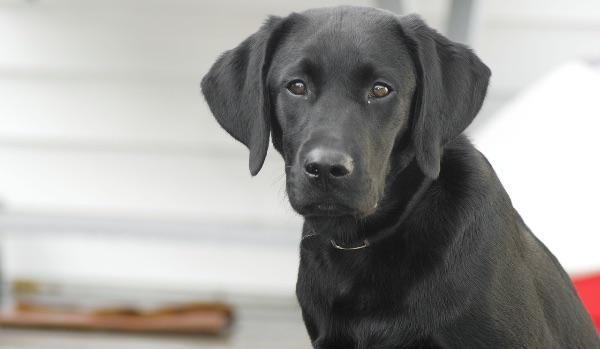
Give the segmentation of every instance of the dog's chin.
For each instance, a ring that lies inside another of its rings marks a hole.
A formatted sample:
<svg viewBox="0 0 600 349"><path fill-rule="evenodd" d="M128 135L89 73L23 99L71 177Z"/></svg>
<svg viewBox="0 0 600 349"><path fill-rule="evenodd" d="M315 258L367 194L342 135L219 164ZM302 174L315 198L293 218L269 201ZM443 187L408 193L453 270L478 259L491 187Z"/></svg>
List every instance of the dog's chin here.
<svg viewBox="0 0 600 349"><path fill-rule="evenodd" d="M307 218L326 218L328 217L333 218L347 216L359 218L365 217L373 213L375 209L369 210L353 207L345 204L333 202L317 202L294 208L301 215Z"/></svg>
<svg viewBox="0 0 600 349"><path fill-rule="evenodd" d="M290 204L295 211L306 218L325 218L329 217L333 218L346 216L361 219L373 214L378 208L378 204L382 195L372 191L367 191L363 194L360 189L355 189L350 196L345 193L307 193L288 187L288 196Z"/></svg>
<svg viewBox="0 0 600 349"><path fill-rule="evenodd" d="M304 207L301 211L300 214L306 217L332 217L349 216L353 216L357 214L356 210L352 208L342 204L336 203L314 203Z"/></svg>

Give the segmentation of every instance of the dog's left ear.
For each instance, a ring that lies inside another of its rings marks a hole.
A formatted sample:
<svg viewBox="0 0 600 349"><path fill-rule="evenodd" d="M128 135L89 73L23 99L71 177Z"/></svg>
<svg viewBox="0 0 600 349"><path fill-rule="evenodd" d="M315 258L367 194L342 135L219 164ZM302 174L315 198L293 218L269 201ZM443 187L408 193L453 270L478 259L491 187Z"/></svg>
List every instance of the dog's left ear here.
<svg viewBox="0 0 600 349"><path fill-rule="evenodd" d="M258 32L248 38L235 48L222 54L202 80L201 85L202 92L213 114L222 127L232 136L250 149L249 164L250 171L253 176L259 172L264 162L269 145L270 127L270 104L266 81L271 59L276 47L279 38L285 34L282 26L283 18L271 16Z"/></svg>
<svg viewBox="0 0 600 349"><path fill-rule="evenodd" d="M443 147L451 140L465 130L479 111L485 97L491 73L490 69L467 47L449 40L428 26L417 16L411 15L399 18L401 32L413 58L417 72L417 88L414 105L412 125L412 140L417 161L424 174L433 179L438 178Z"/></svg>

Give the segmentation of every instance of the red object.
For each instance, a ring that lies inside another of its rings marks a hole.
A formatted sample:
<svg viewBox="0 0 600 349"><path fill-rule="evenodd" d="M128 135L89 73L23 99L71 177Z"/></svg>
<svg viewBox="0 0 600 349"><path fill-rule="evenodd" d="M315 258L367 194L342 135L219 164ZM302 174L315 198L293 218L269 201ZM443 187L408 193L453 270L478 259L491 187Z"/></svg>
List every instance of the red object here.
<svg viewBox="0 0 600 349"><path fill-rule="evenodd" d="M573 282L582 301L592 318L598 330L600 331L600 274L590 275L590 276L574 278Z"/></svg>

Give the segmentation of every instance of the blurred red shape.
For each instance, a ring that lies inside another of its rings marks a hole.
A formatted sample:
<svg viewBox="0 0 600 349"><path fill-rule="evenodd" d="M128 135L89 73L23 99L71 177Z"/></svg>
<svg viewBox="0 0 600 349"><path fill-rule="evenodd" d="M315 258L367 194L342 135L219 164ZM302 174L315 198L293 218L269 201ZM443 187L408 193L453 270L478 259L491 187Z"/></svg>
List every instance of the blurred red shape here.
<svg viewBox="0 0 600 349"><path fill-rule="evenodd" d="M600 273L583 277L577 277L573 279L573 282L581 299L592 318L598 330L600 331Z"/></svg>

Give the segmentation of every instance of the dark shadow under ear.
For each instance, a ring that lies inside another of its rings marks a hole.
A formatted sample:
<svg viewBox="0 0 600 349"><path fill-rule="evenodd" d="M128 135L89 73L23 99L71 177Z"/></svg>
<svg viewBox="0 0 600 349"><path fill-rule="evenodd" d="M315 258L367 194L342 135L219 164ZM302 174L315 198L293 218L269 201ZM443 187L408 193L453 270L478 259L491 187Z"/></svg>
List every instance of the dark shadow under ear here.
<svg viewBox="0 0 600 349"><path fill-rule="evenodd" d="M222 54L202 80L201 89L211 111L221 126L233 137L248 147L250 151L249 162L250 173L254 176L259 172L264 162L269 145L270 125L270 105L266 79L272 56L281 37L285 34L284 19L279 17L270 17L258 32L248 38L235 48Z"/></svg>
<svg viewBox="0 0 600 349"><path fill-rule="evenodd" d="M417 72L417 90L415 96L412 124L412 140L417 161L425 175L434 179L439 176L441 159L443 148L447 143L465 130L479 111L485 97L491 73L490 69L466 46L451 41L427 26L419 16L411 15L399 18L401 34L404 38L413 58Z"/></svg>

